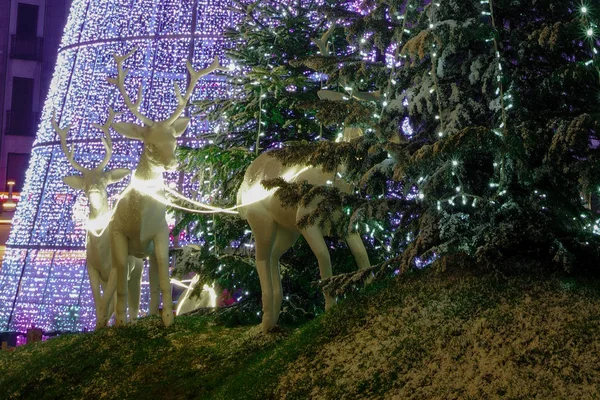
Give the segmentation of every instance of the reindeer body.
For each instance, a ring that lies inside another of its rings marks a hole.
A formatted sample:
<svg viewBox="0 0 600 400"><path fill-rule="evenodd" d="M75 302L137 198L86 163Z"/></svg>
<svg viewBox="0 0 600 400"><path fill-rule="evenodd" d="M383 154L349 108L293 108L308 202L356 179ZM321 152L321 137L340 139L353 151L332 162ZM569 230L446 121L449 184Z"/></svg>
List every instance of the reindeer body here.
<svg viewBox="0 0 600 400"><path fill-rule="evenodd" d="M139 165L134 175L134 180L140 183L129 190L121 199L115 211L115 220L113 227L127 237L130 255L137 257L145 257L153 251L153 239L159 230L169 229L166 222L166 207L163 202L156 199L164 196L162 171L156 173L152 178L148 179L146 174L142 174ZM156 216L156 218L148 218L148 216Z"/></svg>
<svg viewBox="0 0 600 400"><path fill-rule="evenodd" d="M309 167L302 165L296 165L284 167L280 161L268 152L262 154L248 167L242 184L238 192L237 205L249 204L249 207L239 207L239 215L246 220L246 214L249 209L257 209L268 210L272 218L280 227L292 231L298 231L297 223L302 216L306 215L311 207L284 207L277 197L272 194L276 191L264 189L261 184L262 181L283 177L287 182L294 183L306 182L316 186L329 186L334 187L345 193L352 194L352 188L345 180L338 178L334 172L324 172L321 168ZM322 230L322 235L329 236L330 232L329 226Z"/></svg>
<svg viewBox="0 0 600 400"><path fill-rule="evenodd" d="M149 255L153 250L153 239L156 232L156 227L151 226L153 221L149 221L143 217L150 215L164 215L167 209L160 202L148 197L142 192L132 188L125 197L123 197L115 213L115 218L119 221L113 226L128 239L128 251L131 256L143 258ZM162 228L166 227L166 222Z"/></svg>
<svg viewBox="0 0 600 400"><path fill-rule="evenodd" d="M327 236L331 233L329 227L322 229L316 224L300 230L297 225L301 218L315 210L320 199L316 198L306 206L284 207L274 194L275 190L265 190L260 182L280 177L291 183L305 182L317 186L330 184L345 193L352 193L352 187L342 179L336 178L335 173L324 172L322 168L302 165L285 166L269 152L265 152L252 162L246 171L243 182L237 194L237 202L240 216L248 221L255 238L256 262L261 286L263 309L262 330L266 332L272 329L277 323L282 301L282 289L279 268L279 259L296 241L300 235L304 237L318 260L321 278L324 279L332 276L331 262L329 252L323 236ZM352 234L345 238L360 268L367 268L370 264L363 242L358 234ZM324 293L327 309L336 302L328 293Z"/></svg>
<svg viewBox="0 0 600 400"><path fill-rule="evenodd" d="M143 150L131 183L123 195L116 209L111 227L110 238L112 261L112 268L107 287L107 293L117 293L116 318L116 326L126 323L127 272L127 260L129 256L144 257L148 256L150 263L150 314L159 314L159 289L162 294L163 305L162 316L163 323L168 326L174 322L173 306L169 270L169 230L166 220L163 173L167 170L174 170L178 164L174 154L178 139L184 132L191 119L181 116L193 92L196 84L201 77L220 68L217 57L207 69L195 70L188 61L189 82L183 95L177 83L173 83L178 106L165 120L155 121L141 113L139 109L142 99L142 87L138 86L138 96L136 102L132 101L125 88L124 81L128 71L123 68L123 62L137 50L134 50L123 56L113 55L117 65L117 77L108 79L120 92L126 106L144 125L122 122L111 125L115 130L127 138L143 141ZM109 307L107 302L103 302L103 308Z"/></svg>
<svg viewBox="0 0 600 400"><path fill-rule="evenodd" d="M150 258L150 314L155 315L159 313L159 289L163 296L163 320L166 325L170 325L173 321L171 290L170 286L168 250L169 242L169 230L166 220L166 206L158 198L163 195L163 181L162 170L159 166L153 169L148 168L146 149L144 151L132 181L138 183L133 185L121 199L115 210L114 218L111 227L111 240L112 262L116 277L111 280L112 285L108 290L117 292L116 323L120 325L126 322L125 313L125 298L127 294L127 273L126 263L127 257Z"/></svg>

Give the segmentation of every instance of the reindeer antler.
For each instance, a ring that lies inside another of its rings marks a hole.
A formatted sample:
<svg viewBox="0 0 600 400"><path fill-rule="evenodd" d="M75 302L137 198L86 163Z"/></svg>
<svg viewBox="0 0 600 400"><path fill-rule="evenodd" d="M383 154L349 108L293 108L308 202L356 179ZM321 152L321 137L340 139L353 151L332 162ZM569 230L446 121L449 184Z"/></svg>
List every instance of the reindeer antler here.
<svg viewBox="0 0 600 400"><path fill-rule="evenodd" d="M190 80L183 96L181 94L181 90L177 82L174 82L174 88L178 103L176 110L166 119L161 122L171 124L177 120L183 111L195 88L196 84L200 78L216 70L226 70L221 65L220 67L218 56L215 56L213 62L206 69L195 70L189 61L186 62L186 66L190 76Z"/></svg>
<svg viewBox="0 0 600 400"><path fill-rule="evenodd" d="M370 92L363 92L357 91L347 84L346 78L341 78L340 82L344 87L345 90L349 92L351 97L357 100L369 102L372 101L376 102L380 100L381 96L381 90Z"/></svg>
<svg viewBox="0 0 600 400"><path fill-rule="evenodd" d="M103 132L105 134L100 138L106 150L106 153L102 162L94 169L101 171L106 167L112 155L112 141L110 132L110 128L114 120L115 116L121 114L116 112L110 106L107 121L102 125L94 123L92 125Z"/></svg>
<svg viewBox="0 0 600 400"><path fill-rule="evenodd" d="M142 99L142 85L138 85L138 95L136 101L133 103L125 88L124 83L125 78L128 74L129 70L123 68L123 62L137 51L137 47L121 57L114 52L113 57L117 65L117 78L107 78L108 82L116 86L123 97L125 104L130 111L146 125L150 126L154 124L154 121L142 114L139 109Z"/></svg>
<svg viewBox="0 0 600 400"><path fill-rule="evenodd" d="M329 38L337 26L337 22L335 21L334 21L329 29L322 35L320 39L314 38L310 38L312 42L316 44L320 51L322 55L326 57L330 55L329 46Z"/></svg>
<svg viewBox="0 0 600 400"><path fill-rule="evenodd" d="M66 127L62 129L57 125L55 113L53 110L52 122L51 120L52 126L59 136L62 150L70 164L78 171L83 173L88 170L74 160L74 155L72 147L69 147L66 142L66 138L71 126L70 124Z"/></svg>

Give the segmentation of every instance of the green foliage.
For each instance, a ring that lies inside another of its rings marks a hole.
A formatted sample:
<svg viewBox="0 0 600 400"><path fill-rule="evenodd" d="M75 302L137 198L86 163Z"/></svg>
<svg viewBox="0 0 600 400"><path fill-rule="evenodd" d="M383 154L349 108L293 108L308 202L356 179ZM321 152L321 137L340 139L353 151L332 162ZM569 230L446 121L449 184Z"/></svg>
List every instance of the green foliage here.
<svg viewBox="0 0 600 400"><path fill-rule="evenodd" d="M272 142L294 139L311 139L322 130L315 118L315 104L318 100L316 93L321 85L318 80L310 79L307 68L293 66L288 62L299 54L307 55L315 53L315 47L310 44L310 36L316 31L309 14L314 13L314 6L306 6L290 5L288 10L273 2L257 2L249 4L237 4L238 11L246 16L240 25L226 33L226 38L238 44L226 54L236 64L236 74L228 81L232 88L233 97L215 101L202 101L195 104L197 112L207 116L209 120L218 121L222 124L226 133L236 133L225 140L228 146L234 143L238 146L268 148ZM331 136L332 132L325 129L322 134Z"/></svg>

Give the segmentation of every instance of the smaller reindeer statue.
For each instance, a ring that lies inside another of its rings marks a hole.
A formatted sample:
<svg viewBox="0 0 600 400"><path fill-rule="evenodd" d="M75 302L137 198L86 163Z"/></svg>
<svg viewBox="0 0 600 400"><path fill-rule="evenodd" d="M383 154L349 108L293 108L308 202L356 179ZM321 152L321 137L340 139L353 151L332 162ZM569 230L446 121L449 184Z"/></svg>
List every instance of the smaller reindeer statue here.
<svg viewBox="0 0 600 400"><path fill-rule="evenodd" d="M342 179L336 177L334 172L325 172L322 168L303 165L284 166L272 153L273 149L262 154L253 161L247 169L241 186L237 194L237 203L240 216L248 221L255 238L256 263L261 287L263 308L262 329L265 333L274 328L278 321L282 300L282 288L279 267L279 259L296 241L300 235L304 237L318 260L321 278L324 279L332 276L330 255L324 237L330 233L316 224L300 230L297 225L302 218L315 210L320 200L319 196L306 206L288 207L283 206L273 190L268 191L262 187L261 181L282 178L287 182L298 183L305 181L311 185L322 186L329 184L345 193L352 193L351 186ZM345 238L359 268L368 268L370 265L367 253L359 234L355 233ZM335 299L325 292L326 310L335 303ZM356 133L356 129L349 128L344 136ZM341 165L340 172L345 168Z"/></svg>
<svg viewBox="0 0 600 400"><path fill-rule="evenodd" d="M111 212L109 208L107 186L121 180L132 172L128 169L121 168L104 171L112 155L112 142L110 134L110 127L116 114L110 108L108 119L104 125L92 124L105 134L101 139L106 151L104 158L97 167L90 169L85 168L75 161L73 148L67 145L67 135L71 125L63 129L59 128L54 115L52 121L52 126L59 136L62 150L70 164L82 174L64 177L63 180L67 185L76 190L83 190L89 202L89 218L87 227L86 246L86 263L96 311L97 327L102 326L100 322L109 318L101 308L103 298L101 290L106 294L107 283L111 269L110 228ZM128 260L129 284L129 305L130 317L133 319L137 318L139 310L141 277L143 268L143 262L132 257Z"/></svg>
<svg viewBox="0 0 600 400"><path fill-rule="evenodd" d="M154 121L140 112L139 107L142 100L142 86L138 87L138 96L135 102L131 100L123 83L129 71L122 68L124 63L137 49L123 56L114 55L117 68L117 77L108 79L120 92L129 111L142 122L142 126L132 123L121 122L113 124L114 129L124 137L143 141L143 150L130 186L126 189L116 208L111 228L112 271L108 284L107 293L117 293L116 318L116 326L126 323L125 309L127 290L127 259L129 255L142 258L148 256L150 260L150 314L158 314L159 308L158 288L162 294L163 307L162 312L163 323L168 327L174 321L171 287L169 276L169 230L166 220L166 207L164 199L164 186L163 171L174 170L177 165L175 154L177 140L185 131L190 119L181 116L199 79L220 68L218 58L206 69L194 70L190 62L186 62L190 79L184 95L176 82L174 88L178 106L166 120Z"/></svg>
<svg viewBox="0 0 600 400"><path fill-rule="evenodd" d="M182 283L179 284L185 287L185 291L179 296L177 303L177 315L181 315L202 308L215 308L217 305L217 292L214 283L211 287L206 283L202 285L202 290L198 291L197 287L200 285L199 276L195 275L189 282L187 286Z"/></svg>

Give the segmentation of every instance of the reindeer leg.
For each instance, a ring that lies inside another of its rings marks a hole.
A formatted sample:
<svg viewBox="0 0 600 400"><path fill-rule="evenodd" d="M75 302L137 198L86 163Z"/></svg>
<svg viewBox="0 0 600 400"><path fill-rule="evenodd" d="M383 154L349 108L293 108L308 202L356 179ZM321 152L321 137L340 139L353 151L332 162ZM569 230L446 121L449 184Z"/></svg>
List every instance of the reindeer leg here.
<svg viewBox="0 0 600 400"><path fill-rule="evenodd" d="M159 315L160 295L159 281L158 276L157 264L156 260L153 264L152 260L153 254L150 256L149 279L149 283L150 291L149 295L150 299L149 304L149 311L150 315Z"/></svg>
<svg viewBox="0 0 600 400"><path fill-rule="evenodd" d="M330 255L326 244L319 227L314 225L300 231L308 243L311 249L317 258L318 261L321 279L325 279L332 276L332 271ZM335 303L335 299L328 293L324 291L325 303L325 308L326 310L332 307Z"/></svg>
<svg viewBox="0 0 600 400"><path fill-rule="evenodd" d="M100 291L101 285L101 280L98 272L96 268L88 263L86 264L88 274L93 297L95 308L97 320L96 324L96 328L99 328L106 325L106 323L100 327L99 324L107 318L102 314L102 296Z"/></svg>
<svg viewBox="0 0 600 400"><path fill-rule="evenodd" d="M113 302L112 301L116 291L117 271L114 265L111 269L107 283L103 286L103 295L101 299L100 306L100 311L97 317L96 328L101 328L106 326L110 317L113 313L112 306Z"/></svg>
<svg viewBox="0 0 600 400"><path fill-rule="evenodd" d="M274 244L271 253L270 264L273 294L273 310L275 317L275 323L277 323L281 307L282 299L282 286L279 265L279 261L282 255L291 248L299 237L299 233L285 230L281 227L279 227L276 235Z"/></svg>
<svg viewBox="0 0 600 400"><path fill-rule="evenodd" d="M128 298L129 318L131 322L135 322L138 317L140 301L141 281L143 266L142 260L129 255L128 260L129 277L128 284Z"/></svg>
<svg viewBox="0 0 600 400"><path fill-rule="evenodd" d="M275 327L277 318L274 313L273 284L270 265L271 254L277 231L277 226L273 220L268 216L258 211L250 211L247 216L247 220L250 225L255 238L256 265L261 287L263 315L261 324L263 333L267 333Z"/></svg>
<svg viewBox="0 0 600 400"><path fill-rule="evenodd" d="M116 285L117 275L116 268L113 273L111 268L112 275L109 278L108 282L103 285L103 295L101 300L100 307L99 316L97 318L96 328L98 329L107 326L108 322L111 318L115 311L114 307L115 303L116 293Z"/></svg>
<svg viewBox="0 0 600 400"><path fill-rule="evenodd" d="M352 233L345 239L355 259L359 269L364 269L370 267L370 264L367 252L364 245L363 241L358 233Z"/></svg>
<svg viewBox="0 0 600 400"><path fill-rule="evenodd" d="M110 297L107 309L107 320L109 321L116 312L116 285L115 287L115 291L114 291L112 296Z"/></svg>
<svg viewBox="0 0 600 400"><path fill-rule="evenodd" d="M116 316L115 325L120 326L126 324L127 320L126 316L127 300L127 269L128 247L128 239L121 233L112 231L111 240L112 266L111 277L116 270L116 291L117 295L116 304Z"/></svg>
<svg viewBox="0 0 600 400"><path fill-rule="evenodd" d="M172 296L169 269L169 257L168 253L169 243L169 233L168 229L164 229L154 237L154 256L151 260L151 269L153 268L152 263L154 261L158 274L158 279L163 302L162 319L165 326L170 326L174 321Z"/></svg>

